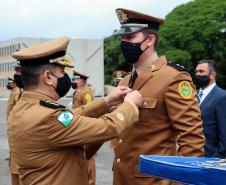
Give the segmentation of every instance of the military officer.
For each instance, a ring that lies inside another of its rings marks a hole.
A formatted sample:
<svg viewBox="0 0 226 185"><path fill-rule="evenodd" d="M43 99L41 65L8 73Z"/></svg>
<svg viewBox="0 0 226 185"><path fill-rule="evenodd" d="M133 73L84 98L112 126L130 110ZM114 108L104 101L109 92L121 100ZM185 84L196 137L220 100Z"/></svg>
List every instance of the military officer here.
<svg viewBox="0 0 226 185"><path fill-rule="evenodd" d="M14 78L8 78L8 85L7 87L11 89L11 91L8 102L7 111L7 121L9 116L9 115L13 108L19 100L23 91L23 87L21 79L21 67L19 63L17 63L13 66L14 68ZM12 155L10 153L9 162L9 170L11 174L11 179L12 185L17 185L22 184L19 179L19 173L16 166L15 161Z"/></svg>
<svg viewBox="0 0 226 185"><path fill-rule="evenodd" d="M129 73L125 71L117 70L118 71L114 71L112 74L112 76L114 80L114 85L117 86L122 79L129 74Z"/></svg>
<svg viewBox="0 0 226 185"><path fill-rule="evenodd" d="M139 112L137 108L142 104L142 97L138 91L132 91L126 87L120 86L107 96L87 105L75 109L69 110L56 102L61 97L67 93L71 86L71 81L68 75L64 70L65 67L72 67L65 59L65 54L69 41L67 37L57 39L15 52L12 56L19 61L22 66L22 79L24 86L24 91L19 101L10 114L8 121L9 125L8 130L9 146L18 168L20 178L24 185L44 184L65 185L88 185L87 165L85 165L85 155L83 145L93 143L103 142L111 139L119 135L122 131L126 129L138 120ZM119 103L123 96L124 100L117 109L110 113L107 113L111 107Z"/></svg>
<svg viewBox="0 0 226 185"><path fill-rule="evenodd" d="M87 84L87 79L90 77L77 71L73 70L73 76L72 85L75 89L75 91L73 95L73 108L80 107L81 105L85 105L91 103L93 100L94 99L92 90L91 89ZM95 162L95 158L93 155L93 157L88 160L87 159L88 177L89 181L89 185L95 185L96 183L96 171Z"/></svg>
<svg viewBox="0 0 226 185"><path fill-rule="evenodd" d="M10 113L12 109L18 101L20 96L20 89L17 87L15 82L13 78L8 77L8 80L7 89L11 91L10 94L8 102L7 111L7 119L9 115L9 113Z"/></svg>
<svg viewBox="0 0 226 185"><path fill-rule="evenodd" d="M93 96L92 90L90 88L87 84L87 79L90 77L86 75L78 72L78 71L73 70L73 73L72 86L75 90L75 91L73 95L73 108L79 107L79 106L91 103L92 102L94 97Z"/></svg>
<svg viewBox="0 0 226 185"><path fill-rule="evenodd" d="M121 26L117 33L121 38L121 49L126 61L133 64L133 68L132 73L120 81L119 85L125 85L139 91L143 96L143 103L140 109L139 121L123 133L118 138L118 145L115 151L114 170L114 174L113 185L120 185L134 184L139 185L167 185L172 184L168 181L158 179L139 173L138 166L138 159L140 154L147 155L198 156L203 156L204 138L200 115L200 111L195 93L194 85L190 76L183 68L177 65L168 64L165 56L159 57L156 52L157 43L159 38L159 26L164 23L164 19L155 17L134 11L120 8L115 10Z"/></svg>

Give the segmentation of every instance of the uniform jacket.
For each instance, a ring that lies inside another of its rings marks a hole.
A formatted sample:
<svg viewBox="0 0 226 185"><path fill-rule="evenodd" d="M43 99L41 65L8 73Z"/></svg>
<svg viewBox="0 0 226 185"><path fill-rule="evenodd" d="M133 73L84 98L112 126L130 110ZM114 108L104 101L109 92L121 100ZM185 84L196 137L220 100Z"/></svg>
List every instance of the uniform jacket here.
<svg viewBox="0 0 226 185"><path fill-rule="evenodd" d="M168 181L162 180L138 173L138 159L140 155L144 155L195 156L203 156L204 139L199 107L190 75L184 71L179 71L167 65L166 57L160 57L150 65L146 67L136 80L133 89L139 90L143 97L143 104L139 110L140 112L139 121L119 136L118 141L118 145L115 150L115 158L113 167L114 173L113 185L167 185L171 183ZM129 85L130 74L120 82L120 85ZM178 145L178 149L176 149L176 142Z"/></svg>
<svg viewBox="0 0 226 185"><path fill-rule="evenodd" d="M7 120L9 116L9 115L13 108L19 100L19 99L21 95L22 91L20 88L16 87L13 89L12 90L9 97L7 109ZM9 169L12 174L17 174L19 173L16 166L15 161L12 155L10 153L9 164Z"/></svg>
<svg viewBox="0 0 226 185"><path fill-rule="evenodd" d="M119 135L125 129L133 124L138 118L139 114L132 104L128 102L121 104L119 108L111 113L102 115L108 111L104 98L98 100L89 105L83 106L77 109L71 110L66 109L47 96L31 92L24 91L19 102L16 104L9 117L9 125L8 132L10 149L18 167L20 177L24 185L88 185L87 168L83 147L82 146L86 144L98 142L103 142Z"/></svg>
<svg viewBox="0 0 226 185"><path fill-rule="evenodd" d="M93 95L91 89L87 86L85 86L83 87L78 90L77 89L73 95L73 106L74 108L79 107L79 106L88 104L92 102L93 100Z"/></svg>
<svg viewBox="0 0 226 185"><path fill-rule="evenodd" d="M216 85L210 92L203 101L200 106L201 106L201 117L203 121L204 134L206 139L205 148L205 156L210 157L214 157L225 158L226 156L226 92L224 91Z"/></svg>
<svg viewBox="0 0 226 185"><path fill-rule="evenodd" d="M12 90L9 97L7 109L7 119L9 115L9 113L10 113L12 109L19 100L21 94L21 90L17 87L16 87L13 89Z"/></svg>

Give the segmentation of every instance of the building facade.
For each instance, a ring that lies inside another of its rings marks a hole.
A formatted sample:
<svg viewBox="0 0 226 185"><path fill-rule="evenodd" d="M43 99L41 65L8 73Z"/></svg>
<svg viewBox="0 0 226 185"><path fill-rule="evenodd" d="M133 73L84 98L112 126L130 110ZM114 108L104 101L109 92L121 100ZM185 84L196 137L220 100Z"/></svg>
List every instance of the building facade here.
<svg viewBox="0 0 226 185"><path fill-rule="evenodd" d="M67 54L70 58L74 64L75 70L90 76L87 82L93 86L95 90L95 96L104 96L104 55L103 40L71 39L67 50ZM8 77L12 77L14 73L14 69L13 67L16 61L16 60L11 57L12 53L21 49L29 47L40 43L45 42L52 39L40 38L18 38L1 42L0 43L0 97L8 97L9 92L6 88L7 82ZM73 92L72 88L71 91L66 95L70 96ZM69 75L72 75L72 71L68 70Z"/></svg>

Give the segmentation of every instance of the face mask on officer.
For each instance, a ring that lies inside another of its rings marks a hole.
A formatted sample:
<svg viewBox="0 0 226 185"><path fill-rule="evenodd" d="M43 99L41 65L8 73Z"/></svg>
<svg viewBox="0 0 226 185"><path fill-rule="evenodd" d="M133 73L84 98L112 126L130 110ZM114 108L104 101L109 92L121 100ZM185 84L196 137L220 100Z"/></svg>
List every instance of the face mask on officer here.
<svg viewBox="0 0 226 185"><path fill-rule="evenodd" d="M58 97L62 97L66 95L70 89L71 87L71 80L67 73L64 73L64 76L60 78L55 75L52 72L51 74L57 78L57 84L56 88L54 88L57 93L60 96Z"/></svg>
<svg viewBox="0 0 226 185"><path fill-rule="evenodd" d="M195 79L197 87L198 88L203 88L207 86L208 86L209 82L210 82L210 78L209 75L195 75Z"/></svg>
<svg viewBox="0 0 226 185"><path fill-rule="evenodd" d="M7 84L6 88L9 90L13 89L11 85L9 84Z"/></svg>
<svg viewBox="0 0 226 185"><path fill-rule="evenodd" d="M77 83L72 82L71 85L72 88L75 89L77 88Z"/></svg>
<svg viewBox="0 0 226 185"><path fill-rule="evenodd" d="M148 38L146 37L142 42L138 43L134 43L123 41L121 41L121 45L120 45L123 55L127 62L134 64L135 63L138 61L141 55L148 47L142 51L141 48L141 44Z"/></svg>
<svg viewBox="0 0 226 185"><path fill-rule="evenodd" d="M17 86L17 87L22 88L24 87L23 84L22 80L21 75L17 74L14 74L14 80Z"/></svg>

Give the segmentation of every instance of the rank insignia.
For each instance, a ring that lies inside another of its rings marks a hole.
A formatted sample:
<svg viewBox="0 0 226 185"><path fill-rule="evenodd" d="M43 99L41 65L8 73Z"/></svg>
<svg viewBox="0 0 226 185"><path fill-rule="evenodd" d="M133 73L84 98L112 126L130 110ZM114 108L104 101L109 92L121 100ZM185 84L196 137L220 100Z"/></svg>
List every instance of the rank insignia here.
<svg viewBox="0 0 226 185"><path fill-rule="evenodd" d="M70 125L72 121L74 116L73 115L71 112L67 111L62 111L58 117L59 118L57 118L60 123L65 127L69 126Z"/></svg>
<svg viewBox="0 0 226 185"><path fill-rule="evenodd" d="M117 113L117 118L121 121L125 120L124 119L124 115L120 113Z"/></svg>
<svg viewBox="0 0 226 185"><path fill-rule="evenodd" d="M121 24L122 24L128 21L129 19L127 15L124 11L120 10L116 10L116 13Z"/></svg>
<svg viewBox="0 0 226 185"><path fill-rule="evenodd" d="M66 107L55 102L51 102L47 100L40 100L39 104L40 102L40 105L53 109L57 109L64 108Z"/></svg>
<svg viewBox="0 0 226 185"><path fill-rule="evenodd" d="M186 99L191 98L192 94L192 88L189 82L185 81L182 81L179 83L178 90L180 94L183 98L188 98Z"/></svg>

